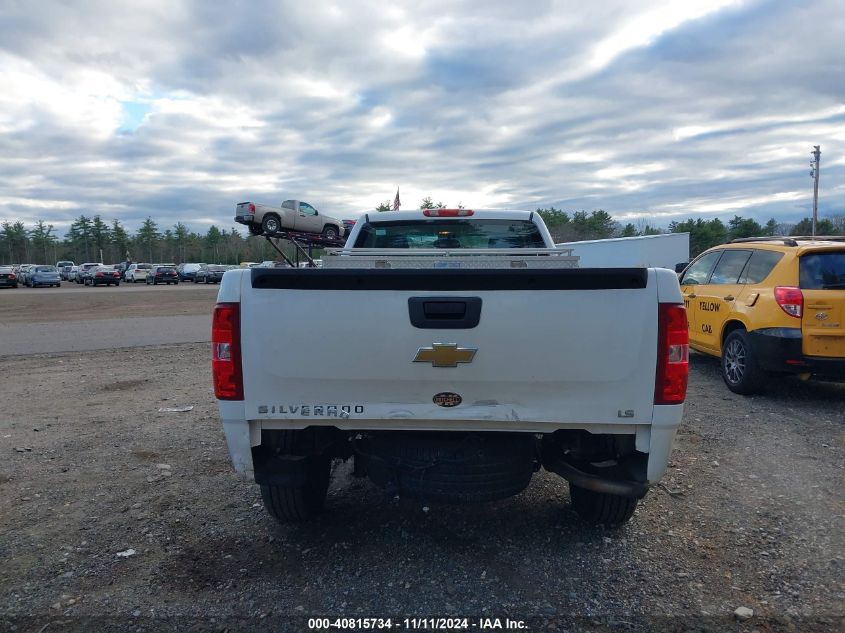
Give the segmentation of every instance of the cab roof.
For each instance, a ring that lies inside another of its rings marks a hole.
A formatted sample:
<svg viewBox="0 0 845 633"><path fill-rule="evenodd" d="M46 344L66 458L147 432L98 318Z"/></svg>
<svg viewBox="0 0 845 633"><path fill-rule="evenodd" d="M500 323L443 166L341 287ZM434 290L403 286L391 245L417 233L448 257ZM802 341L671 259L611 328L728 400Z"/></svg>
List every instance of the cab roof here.
<svg viewBox="0 0 845 633"><path fill-rule="evenodd" d="M463 211L471 211L471 215L467 216L449 217L445 216L437 217L428 217L424 215L424 208L409 211L403 210L378 212L372 211L362 215L357 219L362 221L365 217L371 222L380 222L402 220L415 220L432 219L445 220L487 219L530 220L535 212L526 210L499 210L467 209ZM432 209L432 213L438 209ZM447 209L440 209L442 211Z"/></svg>

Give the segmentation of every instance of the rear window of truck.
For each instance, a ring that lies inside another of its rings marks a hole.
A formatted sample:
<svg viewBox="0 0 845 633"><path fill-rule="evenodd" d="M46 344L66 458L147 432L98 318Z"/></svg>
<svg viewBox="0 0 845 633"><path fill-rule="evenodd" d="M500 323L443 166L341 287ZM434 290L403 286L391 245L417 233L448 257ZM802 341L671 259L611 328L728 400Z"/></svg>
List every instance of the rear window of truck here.
<svg viewBox="0 0 845 633"><path fill-rule="evenodd" d="M518 220L497 219L475 220L433 220L403 220L367 223L363 225L354 246L358 248L400 248L423 249L441 248L448 249L522 248L544 248L545 244L537 227L533 222Z"/></svg>
<svg viewBox="0 0 845 633"><path fill-rule="evenodd" d="M800 288L805 289L845 289L845 251L835 251L837 252L809 253L800 257Z"/></svg>

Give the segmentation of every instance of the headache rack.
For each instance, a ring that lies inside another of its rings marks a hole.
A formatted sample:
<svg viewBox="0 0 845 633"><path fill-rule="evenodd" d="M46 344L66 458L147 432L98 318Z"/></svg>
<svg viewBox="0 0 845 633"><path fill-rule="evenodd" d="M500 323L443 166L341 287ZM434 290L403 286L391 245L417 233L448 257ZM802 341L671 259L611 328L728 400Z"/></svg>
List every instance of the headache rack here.
<svg viewBox="0 0 845 633"><path fill-rule="evenodd" d="M352 248L350 249L330 249L325 252L323 258L323 268L341 269L339 268L414 269L495 269L516 268L539 269L562 268L578 268L579 257L571 255L574 249L527 248L492 249L426 249Z"/></svg>

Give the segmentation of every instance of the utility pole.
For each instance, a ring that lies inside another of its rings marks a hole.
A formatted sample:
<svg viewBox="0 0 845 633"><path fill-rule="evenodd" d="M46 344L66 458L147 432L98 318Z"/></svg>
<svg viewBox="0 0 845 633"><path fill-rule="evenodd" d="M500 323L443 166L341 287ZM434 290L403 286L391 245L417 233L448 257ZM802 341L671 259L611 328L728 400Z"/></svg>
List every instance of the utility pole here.
<svg viewBox="0 0 845 633"><path fill-rule="evenodd" d="M811 162L811 170L810 174L814 181L813 209L812 226L812 236L815 237L817 224L818 201L819 179L820 157L821 153L819 145L816 145L813 152L810 153L814 158L813 162Z"/></svg>

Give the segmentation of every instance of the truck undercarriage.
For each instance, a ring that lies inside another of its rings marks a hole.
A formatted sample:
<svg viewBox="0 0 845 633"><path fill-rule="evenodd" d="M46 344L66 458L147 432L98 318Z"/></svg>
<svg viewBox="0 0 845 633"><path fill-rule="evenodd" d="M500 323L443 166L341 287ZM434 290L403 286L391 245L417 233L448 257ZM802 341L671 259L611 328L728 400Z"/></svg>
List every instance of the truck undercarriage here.
<svg viewBox="0 0 845 633"><path fill-rule="evenodd" d="M282 521L308 520L322 509L330 476L332 460L354 459L354 475L367 477L392 498L403 496L433 503L470 503L494 501L520 493L528 486L534 473L543 468L569 481L574 509L586 520L596 523L619 524L630 518L638 500L648 492L646 474L648 455L635 450L635 435L593 434L583 430L558 430L547 434L492 432L355 431L322 426L293 430L263 430L261 444L252 448L255 478L275 517ZM607 500L619 507L619 511L609 511Z"/></svg>

